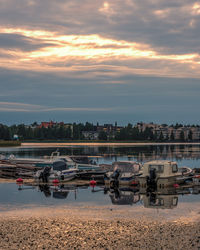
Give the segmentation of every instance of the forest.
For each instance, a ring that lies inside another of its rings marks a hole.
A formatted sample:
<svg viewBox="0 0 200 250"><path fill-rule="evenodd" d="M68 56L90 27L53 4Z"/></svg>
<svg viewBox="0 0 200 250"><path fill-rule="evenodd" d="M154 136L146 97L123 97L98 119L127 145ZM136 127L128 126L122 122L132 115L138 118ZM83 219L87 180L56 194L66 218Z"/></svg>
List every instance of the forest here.
<svg viewBox="0 0 200 250"><path fill-rule="evenodd" d="M27 140L31 141L38 140L91 140L91 138L85 138L83 131L89 131L92 133L97 133L99 137L95 140L112 141L162 141L175 141L175 138L173 132L170 135L164 136L162 132L158 133L154 132L151 128L147 128L143 131L139 131L137 127L131 124L119 128L114 125L109 128L103 126L95 125L89 122L83 123L74 123L69 126L63 123L56 123L52 126L47 127L42 127L35 123L28 125L21 124L8 126L6 125L0 124L0 140L18 140L22 141ZM179 135L178 141L186 141L183 131ZM175 129L180 128L185 126L179 124L174 125L170 125ZM192 140L192 133L190 130L187 140Z"/></svg>

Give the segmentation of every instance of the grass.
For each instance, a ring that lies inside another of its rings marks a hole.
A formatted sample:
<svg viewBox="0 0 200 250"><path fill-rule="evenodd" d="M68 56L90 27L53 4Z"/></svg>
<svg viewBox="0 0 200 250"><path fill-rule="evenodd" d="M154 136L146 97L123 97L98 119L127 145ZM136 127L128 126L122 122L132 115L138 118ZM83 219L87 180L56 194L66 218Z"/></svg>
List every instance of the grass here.
<svg viewBox="0 0 200 250"><path fill-rule="evenodd" d="M19 141L6 141L0 140L0 147L10 147L14 146L12 147L20 146L21 144L21 142Z"/></svg>

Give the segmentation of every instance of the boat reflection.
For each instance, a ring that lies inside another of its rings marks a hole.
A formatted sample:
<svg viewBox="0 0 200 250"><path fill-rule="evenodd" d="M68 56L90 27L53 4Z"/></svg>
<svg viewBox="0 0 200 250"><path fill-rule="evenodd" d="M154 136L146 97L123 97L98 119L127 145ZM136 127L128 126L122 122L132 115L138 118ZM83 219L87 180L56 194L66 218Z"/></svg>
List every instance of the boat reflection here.
<svg viewBox="0 0 200 250"><path fill-rule="evenodd" d="M138 190L134 188L120 188L116 189L110 189L106 190L106 192L110 197L111 201L113 205L131 205L135 204L140 201L140 197L139 190Z"/></svg>
<svg viewBox="0 0 200 250"><path fill-rule="evenodd" d="M59 185L55 185L41 184L37 186L35 187L37 187L39 191L44 193L45 197L51 197L57 199L66 199L69 193L73 191L75 194L75 200L76 198L76 192L79 187L78 187L74 185L65 185L63 184ZM82 188L87 188L87 186L83 186Z"/></svg>
<svg viewBox="0 0 200 250"><path fill-rule="evenodd" d="M145 195L142 197L144 207L147 208L155 208L168 209L172 209L176 207L177 207L178 203L178 195L173 195L171 194L167 195L155 193L152 192Z"/></svg>
<svg viewBox="0 0 200 250"><path fill-rule="evenodd" d="M72 198L68 198L70 193L74 193L74 200L80 201L80 199L77 200L77 196L86 203L91 202L95 203L103 200L107 203L111 202L114 205L131 205L142 204L146 208L173 209L178 206L179 196L190 195L195 195L195 196L200 194L200 186L195 186L191 187L191 185L180 186L177 188L173 187L167 188L156 188L155 190L151 189L145 189L138 186L133 187L127 187L109 188L106 186L100 185L90 187L88 184L81 185L69 184L60 184L56 185L42 184L38 185L28 184L25 184L17 186L19 191L34 189L31 191L37 190L43 193L45 198L50 198L64 200L69 199L69 203ZM103 199L107 196L111 199ZM84 188L87 191L83 194Z"/></svg>

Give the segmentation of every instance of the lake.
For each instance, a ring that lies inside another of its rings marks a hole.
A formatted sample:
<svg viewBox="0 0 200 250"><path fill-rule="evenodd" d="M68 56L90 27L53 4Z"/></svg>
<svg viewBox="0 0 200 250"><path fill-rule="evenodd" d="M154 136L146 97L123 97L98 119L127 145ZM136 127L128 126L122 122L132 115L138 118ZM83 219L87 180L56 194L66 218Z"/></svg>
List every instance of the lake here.
<svg viewBox="0 0 200 250"><path fill-rule="evenodd" d="M15 183L0 183L0 211L6 211L15 209L41 207L55 207L64 206L69 208L74 207L106 207L110 209L114 209L118 208L126 210L140 211L142 213L152 213L156 215L157 211L170 211L171 215L179 211L184 214L189 211L198 213L200 202L200 191L198 186L196 189L187 188L179 192L176 189L168 190L163 194L141 194L137 188L122 188L113 190L100 186L90 187L89 184L85 185L77 185L73 181L73 184L57 185L41 185L39 186L30 184L18 185ZM193 168L200 166L200 145L164 145L160 146L156 145L140 146L122 146L104 146L100 147L88 146L69 146L65 148L2 148L0 150L0 154L4 154L7 156L13 154L17 157L41 157L45 155L49 155L54 151L59 149L61 155L85 155L89 156L98 163L111 163L115 161L121 161L128 160L142 162L158 159L171 160L177 161L178 166L187 166Z"/></svg>

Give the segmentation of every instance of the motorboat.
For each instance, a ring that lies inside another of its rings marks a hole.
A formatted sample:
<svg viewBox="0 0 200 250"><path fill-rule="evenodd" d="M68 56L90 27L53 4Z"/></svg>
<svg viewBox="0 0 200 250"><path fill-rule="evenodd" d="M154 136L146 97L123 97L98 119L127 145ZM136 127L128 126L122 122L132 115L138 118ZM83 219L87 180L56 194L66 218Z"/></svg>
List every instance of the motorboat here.
<svg viewBox="0 0 200 250"><path fill-rule="evenodd" d="M142 173L142 165L139 163L132 161L121 161L119 162L114 162L112 165L113 171L107 172L104 177L105 185L112 186L128 185L128 186L131 185L137 184L137 179Z"/></svg>
<svg viewBox="0 0 200 250"><path fill-rule="evenodd" d="M102 168L94 162L90 160L88 160L88 158L84 156L83 157L79 156L74 156L60 155L60 151L53 151L50 156L45 156L41 158L20 158L13 156L15 155L10 155L6 161L9 163L17 165L24 165L22 166L30 165L35 167L38 168L52 167L55 161L63 161L67 164L68 168L75 168L80 171L95 171L99 172ZM2 159L5 161L5 158Z"/></svg>
<svg viewBox="0 0 200 250"><path fill-rule="evenodd" d="M193 185L196 186L200 186L200 175L194 175L192 179L193 179Z"/></svg>
<svg viewBox="0 0 200 250"><path fill-rule="evenodd" d="M38 170L34 176L35 180L44 183L51 182L56 179L60 181L67 181L71 180L75 178L78 171L77 168L73 168L68 166L66 162L64 161L58 160L60 161L54 161L52 164L52 166L47 166L42 169L43 170Z"/></svg>
<svg viewBox="0 0 200 250"><path fill-rule="evenodd" d="M173 161L161 160L157 160L159 161L153 161L147 162L143 164L143 173L142 175L138 177L140 185L140 187L145 189L148 187L153 187L155 190L155 187L164 188L173 184L177 184L184 183L189 176L192 175L192 169L191 169L187 167L178 168L177 163Z"/></svg>
<svg viewBox="0 0 200 250"><path fill-rule="evenodd" d="M60 156L60 152L58 151L53 151L50 156L46 156L39 158L33 158L17 157L13 154L12 154L7 158L1 159L7 162L12 164L29 165L33 165L37 167L44 167L48 166L54 162L55 160L62 159L66 159L64 160L69 161L73 162L74 161L70 160L70 157L66 156Z"/></svg>

